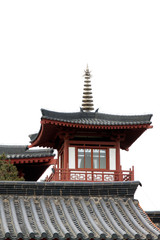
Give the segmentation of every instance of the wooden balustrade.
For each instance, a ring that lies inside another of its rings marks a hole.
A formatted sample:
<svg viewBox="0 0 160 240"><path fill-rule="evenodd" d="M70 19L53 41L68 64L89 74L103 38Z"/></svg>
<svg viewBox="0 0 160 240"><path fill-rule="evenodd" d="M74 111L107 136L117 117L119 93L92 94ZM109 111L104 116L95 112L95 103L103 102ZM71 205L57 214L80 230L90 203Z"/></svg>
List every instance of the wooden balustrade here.
<svg viewBox="0 0 160 240"><path fill-rule="evenodd" d="M122 181L133 181L134 179L134 169L132 166L132 169L126 170L119 170L121 171L113 170L114 171L110 170L110 171L102 169L103 170L99 169L90 170L70 169L55 168L54 167L53 172L49 177L47 176L45 180L46 181L48 182L53 181L65 181L84 182L103 182Z"/></svg>

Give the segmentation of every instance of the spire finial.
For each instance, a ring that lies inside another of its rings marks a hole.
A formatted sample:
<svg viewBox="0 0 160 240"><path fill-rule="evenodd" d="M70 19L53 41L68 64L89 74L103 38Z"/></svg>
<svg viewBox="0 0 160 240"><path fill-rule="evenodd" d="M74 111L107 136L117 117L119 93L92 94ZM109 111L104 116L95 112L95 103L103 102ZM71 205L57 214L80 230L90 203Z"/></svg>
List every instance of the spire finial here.
<svg viewBox="0 0 160 240"><path fill-rule="evenodd" d="M83 71L85 72L84 77L86 76L86 75L91 77L91 76L88 65L87 63L86 70Z"/></svg>
<svg viewBox="0 0 160 240"><path fill-rule="evenodd" d="M86 70L87 71L89 71L89 68L87 63Z"/></svg>
<svg viewBox="0 0 160 240"><path fill-rule="evenodd" d="M91 75L88 67L88 63L86 69L84 72L85 72L84 77L85 78L84 81L83 95L82 104L82 110L85 112L89 112L93 110L94 110L94 106L93 101L92 93L91 80L90 82Z"/></svg>

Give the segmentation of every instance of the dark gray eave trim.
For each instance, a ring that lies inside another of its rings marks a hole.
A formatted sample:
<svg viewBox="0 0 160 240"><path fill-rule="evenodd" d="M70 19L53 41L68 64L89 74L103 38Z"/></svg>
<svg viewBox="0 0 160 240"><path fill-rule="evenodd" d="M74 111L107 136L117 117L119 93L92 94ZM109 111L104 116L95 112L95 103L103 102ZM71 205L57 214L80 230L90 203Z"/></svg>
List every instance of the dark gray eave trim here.
<svg viewBox="0 0 160 240"><path fill-rule="evenodd" d="M0 181L0 194L13 194L27 196L31 195L38 196L36 195L49 196L53 196L51 195L58 196L104 196L129 197L133 197L137 188L137 187L142 184L138 181L118 182L105 182L101 183L95 182L90 183L74 182L76 183L70 182L21 182L11 181L13 182L7 181Z"/></svg>

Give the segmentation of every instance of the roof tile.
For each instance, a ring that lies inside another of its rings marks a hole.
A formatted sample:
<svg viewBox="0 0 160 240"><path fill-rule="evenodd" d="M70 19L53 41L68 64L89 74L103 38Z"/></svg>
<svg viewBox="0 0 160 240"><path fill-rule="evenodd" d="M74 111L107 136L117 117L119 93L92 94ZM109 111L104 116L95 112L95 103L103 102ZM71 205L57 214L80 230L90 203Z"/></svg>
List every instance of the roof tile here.
<svg viewBox="0 0 160 240"><path fill-rule="evenodd" d="M63 183L19 182L0 182L0 239L8 238L15 240L19 238L27 240L33 238L36 240L44 238L49 239L55 239L53 238L64 240L67 238L74 239L87 239L91 238L96 239L138 239L151 239L155 240L160 237L160 231L148 218L144 211L138 206L138 201L133 199L133 196L137 186L140 185L140 182L88 183ZM122 196L118 195L118 192L125 189L133 190L131 197L130 199L127 194ZM87 189L90 190L91 195L82 197ZM99 190L103 190L103 194L99 196L99 191L93 190L99 187ZM75 195L72 195L72 191L77 189L80 195L77 195L75 190ZM107 193L106 189L117 191L113 192ZM65 194L61 194L63 189Z"/></svg>
<svg viewBox="0 0 160 240"><path fill-rule="evenodd" d="M80 112L70 113L56 112L43 109L42 110L42 118L48 119L51 120L60 121L64 122L81 124L94 125L126 125L145 124L151 124L151 120L152 114L142 115L114 115L101 113L93 112Z"/></svg>
<svg viewBox="0 0 160 240"><path fill-rule="evenodd" d="M31 150L25 145L0 145L0 155L5 154L8 160L9 159L27 158L36 158L45 157L54 156L53 149L41 149Z"/></svg>

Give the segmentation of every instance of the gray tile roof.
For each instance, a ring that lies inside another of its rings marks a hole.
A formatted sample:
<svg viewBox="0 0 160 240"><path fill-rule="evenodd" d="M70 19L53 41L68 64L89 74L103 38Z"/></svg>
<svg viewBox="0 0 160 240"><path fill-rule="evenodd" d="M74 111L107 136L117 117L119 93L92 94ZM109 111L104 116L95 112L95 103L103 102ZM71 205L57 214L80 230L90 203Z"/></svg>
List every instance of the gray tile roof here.
<svg viewBox="0 0 160 240"><path fill-rule="evenodd" d="M32 239L68 239L66 238L75 239L156 239L160 239L160 230L156 228L154 224L150 221L144 211L139 207L138 202L131 197L118 195L118 189L131 189L138 186L139 182L131 183L115 183L89 184L81 183L77 184L71 183L40 183L28 182L24 183L8 182L0 182L0 239L17 239L21 238L27 240ZM85 189L91 190L95 188L104 192L108 189L116 189L117 196L114 194L104 194L100 195L96 193L89 195L85 193ZM63 190L71 190L76 188L81 189L81 194L72 194L68 191ZM59 188L64 191L62 195L57 194L55 190L59 190ZM52 194L47 195L47 189L52 191ZM11 190L6 194L6 188ZM27 194L23 194L25 190ZM2 193L2 188L5 191ZM42 195L42 189L44 192Z"/></svg>
<svg viewBox="0 0 160 240"><path fill-rule="evenodd" d="M106 125L110 126L117 125L128 125L147 124L151 124L151 120L150 122L152 116L151 114L145 115L113 115L95 112L82 112L68 113L56 112L43 109L41 109L42 113L42 118L48 119L51 120L59 121L78 124L95 125Z"/></svg>
<svg viewBox="0 0 160 240"><path fill-rule="evenodd" d="M31 150L25 145L0 145L0 155L2 155L4 153L6 155L7 159L11 159L26 158L36 158L54 156L53 151L53 149L41 149Z"/></svg>

